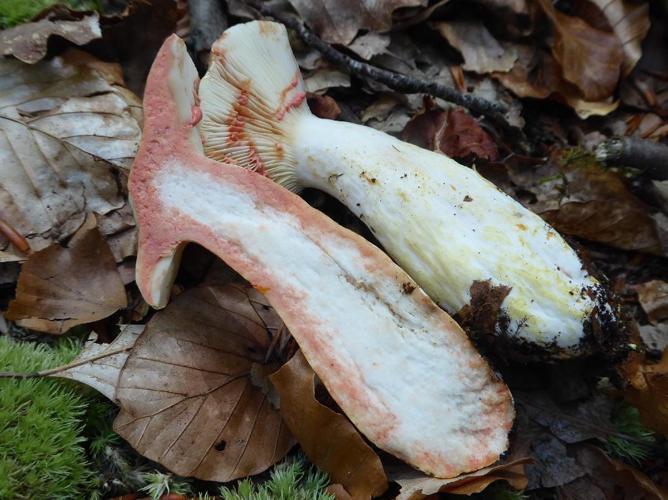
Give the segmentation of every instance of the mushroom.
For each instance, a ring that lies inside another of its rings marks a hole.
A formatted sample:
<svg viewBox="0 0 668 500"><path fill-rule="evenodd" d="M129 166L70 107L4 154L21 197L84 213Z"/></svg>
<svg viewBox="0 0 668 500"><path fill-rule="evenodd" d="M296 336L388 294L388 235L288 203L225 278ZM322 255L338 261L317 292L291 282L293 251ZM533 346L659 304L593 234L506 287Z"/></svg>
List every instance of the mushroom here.
<svg viewBox="0 0 668 500"><path fill-rule="evenodd" d="M307 359L333 397L357 428L379 447L436 476L450 477L494 463L506 448L514 414L510 390L496 376L457 324L379 249L310 206L294 194L265 177L230 163L220 163L205 157L197 126L201 116L198 100L198 76L182 40L174 35L166 40L149 73L144 100L145 125L142 141L130 176L129 191L139 230L136 281L146 301L157 308L166 305L184 244L194 241L215 253L265 295L285 322Z"/></svg>
<svg viewBox="0 0 668 500"><path fill-rule="evenodd" d="M234 26L222 34L212 47L211 65L200 86L203 117L200 128L207 157L236 163L264 175L295 192L307 187L317 188L339 199L365 223L392 258L443 308L453 315L469 304L474 287L482 282L510 290L491 334L507 336L517 346L537 347L559 358L590 352L593 341L592 331L607 334L617 331L617 314L603 285L585 269L577 254L552 227L474 171L445 156L406 143L384 133L360 125L317 118L310 113L305 102L305 88L283 24L256 21Z"/></svg>

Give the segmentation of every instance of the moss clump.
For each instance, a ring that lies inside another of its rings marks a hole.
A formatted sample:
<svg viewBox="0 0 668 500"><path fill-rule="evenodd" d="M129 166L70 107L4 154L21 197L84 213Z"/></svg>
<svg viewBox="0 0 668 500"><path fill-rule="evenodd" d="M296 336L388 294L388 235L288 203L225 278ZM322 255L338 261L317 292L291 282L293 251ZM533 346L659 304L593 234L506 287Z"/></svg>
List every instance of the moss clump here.
<svg viewBox="0 0 668 500"><path fill-rule="evenodd" d="M269 479L261 484L255 483L249 479L245 479L239 482L234 490L224 487L219 490L223 500L334 500L334 495L327 493L324 488L330 483L326 474L312 467L306 470L306 461L302 456L294 459L290 459L276 466L272 471Z"/></svg>
<svg viewBox="0 0 668 500"><path fill-rule="evenodd" d="M53 5L60 4L65 5L75 10L99 10L99 0L4 0L0 0L0 29L4 29L28 21L44 9Z"/></svg>
<svg viewBox="0 0 668 500"><path fill-rule="evenodd" d="M82 442L85 438L81 434L85 410L84 399L68 382L51 379L0 379L0 499L54 499L83 498L94 484L93 475L89 468ZM67 341L58 343L55 348L14 341L7 337L0 337L0 371L29 372L53 367L65 364L75 357L79 350L78 345Z"/></svg>

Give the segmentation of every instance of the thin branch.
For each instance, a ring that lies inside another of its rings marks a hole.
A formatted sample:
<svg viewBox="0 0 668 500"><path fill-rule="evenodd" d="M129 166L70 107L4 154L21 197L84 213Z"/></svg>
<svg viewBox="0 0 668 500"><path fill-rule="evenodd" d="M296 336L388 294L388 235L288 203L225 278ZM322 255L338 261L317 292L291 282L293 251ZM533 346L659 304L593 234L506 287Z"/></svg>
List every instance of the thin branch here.
<svg viewBox="0 0 668 500"><path fill-rule="evenodd" d="M463 93L455 89L433 81L427 81L381 68L372 65L355 59L341 52L322 40L305 26L298 18L278 12L268 5L254 0L248 0L248 3L258 10L262 15L275 18L289 28L296 32L305 43L322 53L324 57L333 63L345 69L352 74L365 76L375 81L379 82L396 91L409 94L422 93L438 97L468 109L472 114L485 116L511 139L514 143L519 144L525 149L525 137L519 129L511 126L503 116L507 109L501 105L468 93Z"/></svg>
<svg viewBox="0 0 668 500"><path fill-rule="evenodd" d="M596 154L597 160L607 164L620 165L637 168L643 170L651 179L664 180L668 179L668 145L655 142L650 140L633 137L625 137L623 138L613 138L602 143L596 147Z"/></svg>

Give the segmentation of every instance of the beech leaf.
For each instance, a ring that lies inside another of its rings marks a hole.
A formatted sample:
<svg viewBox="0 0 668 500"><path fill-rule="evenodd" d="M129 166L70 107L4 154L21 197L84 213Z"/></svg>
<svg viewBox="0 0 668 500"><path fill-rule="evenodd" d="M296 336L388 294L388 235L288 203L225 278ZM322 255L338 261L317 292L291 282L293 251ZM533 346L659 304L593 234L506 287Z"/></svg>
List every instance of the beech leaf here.
<svg viewBox="0 0 668 500"><path fill-rule="evenodd" d="M0 213L2 218L28 239L32 250L39 250L74 233L82 223L87 212L105 214L124 205L123 190L124 179L136 152L141 135L141 101L124 87L119 65L102 62L82 52L71 50L61 56L29 66L18 61L7 59L0 61L0 176Z"/></svg>
<svg viewBox="0 0 668 500"><path fill-rule="evenodd" d="M647 426L668 437L668 348L663 353L661 360L657 363L647 362L644 357L632 356L625 367L629 383L624 395L627 400L639 410L642 422Z"/></svg>
<svg viewBox="0 0 668 500"><path fill-rule="evenodd" d="M668 283L660 280L653 280L640 284L634 287L638 295L638 299L650 322L654 323L668 318Z"/></svg>
<svg viewBox="0 0 668 500"><path fill-rule="evenodd" d="M111 250L96 226L96 218L92 215L73 237L66 247L55 244L31 255L23 265L19 276L16 297L10 304L5 318L16 321L19 326L59 335L78 325L93 322L107 317L127 305L126 293Z"/></svg>
<svg viewBox="0 0 668 500"><path fill-rule="evenodd" d="M347 0L343 1L337 0L290 0L290 2L309 26L327 42L342 44L349 44L361 28L371 31L388 31L392 24L392 14L397 8L420 6L428 4L426 0Z"/></svg>
<svg viewBox="0 0 668 500"><path fill-rule="evenodd" d="M322 404L315 398L315 374L300 350L293 358L270 377L273 384L280 395L281 405L280 410L284 420L298 441L308 458L319 468L328 473L333 483L339 483L356 499L370 498L382 494L387 488L387 481L380 459L346 417Z"/></svg>
<svg viewBox="0 0 668 500"><path fill-rule="evenodd" d="M552 53L561 67L563 77L568 81L576 85L581 92L584 99L590 101L602 100L612 95L617 85L620 75L623 58L622 44L615 34L593 28L582 19L564 14L554 7L551 0L540 0L539 4L546 15L552 22L554 29L554 42L552 46Z"/></svg>
<svg viewBox="0 0 668 500"><path fill-rule="evenodd" d="M163 465L177 474L212 481L228 481L262 472L285 456L295 442L271 401L273 397L266 375L277 368L278 363L265 363L278 336L284 333L283 324L261 295L249 287L229 285L225 287L199 287L181 294L165 309L155 314L136 343L121 373L116 394L122 410L114 422L114 430L130 443L142 455Z"/></svg>
<svg viewBox="0 0 668 500"><path fill-rule="evenodd" d="M102 36L98 12L78 12L61 5L57 5L40 14L34 21L0 31L0 53L6 56L11 55L26 63L33 64L41 60L47 54L47 45L50 37L57 36L64 38L77 45L83 45Z"/></svg>

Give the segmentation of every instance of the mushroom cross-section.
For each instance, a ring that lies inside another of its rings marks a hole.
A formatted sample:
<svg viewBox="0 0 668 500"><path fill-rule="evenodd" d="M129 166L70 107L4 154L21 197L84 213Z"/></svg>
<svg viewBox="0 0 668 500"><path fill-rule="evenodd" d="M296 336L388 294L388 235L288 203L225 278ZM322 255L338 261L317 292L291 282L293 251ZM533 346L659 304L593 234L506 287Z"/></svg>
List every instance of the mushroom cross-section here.
<svg viewBox="0 0 668 500"><path fill-rule="evenodd" d="M174 35L164 43L149 73L144 102L145 118L144 136L129 179L130 193L139 229L137 284L149 304L162 308L166 303L184 244L193 241L211 250L265 295L285 322L314 370L351 421L376 445L435 476L449 477L489 465L506 449L514 413L511 395L455 322L433 303L415 283L379 249L309 206L296 195L263 176L229 163L219 163L204 156L197 125L200 118L197 74L182 41Z"/></svg>
<svg viewBox="0 0 668 500"><path fill-rule="evenodd" d="M227 159L265 175L295 192L304 187L318 188L339 199L364 222L386 250L439 305L454 314L471 302L471 289L476 283L489 281L493 286L511 288L502 305L502 314L492 333L505 336L519 345L529 344L534 352L536 346L560 357L590 352L594 339L616 332L619 324L615 308L610 304L605 287L587 271L576 253L551 226L472 170L443 155L414 146L368 127L313 117L304 100L305 91L300 72L290 48L285 28L281 24L255 21L229 28L212 47L212 62L200 88L203 116L201 127L206 155L215 159Z"/></svg>

